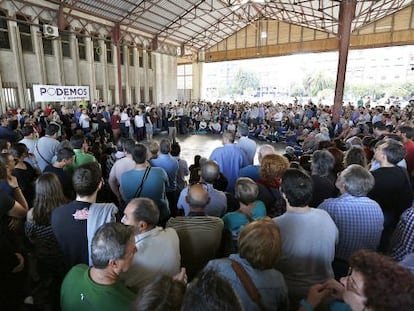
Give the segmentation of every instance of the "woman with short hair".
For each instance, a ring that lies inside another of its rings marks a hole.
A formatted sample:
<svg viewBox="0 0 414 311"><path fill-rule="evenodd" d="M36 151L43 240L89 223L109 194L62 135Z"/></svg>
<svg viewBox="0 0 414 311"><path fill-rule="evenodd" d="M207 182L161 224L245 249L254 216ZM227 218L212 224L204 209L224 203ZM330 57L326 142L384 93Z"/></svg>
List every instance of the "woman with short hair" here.
<svg viewBox="0 0 414 311"><path fill-rule="evenodd" d="M357 311L386 311L390 310L407 311L414 310L414 275L407 269L401 266L388 257L368 250L361 250L354 253L350 260L350 268L348 276L341 278L339 283L332 279L322 284L318 284L311 287L307 299L301 301L301 307L298 311L306 311L313 310L326 297L331 295L333 298L340 299L332 302L329 309L333 311L339 310L344 311L348 310Z"/></svg>
<svg viewBox="0 0 414 311"><path fill-rule="evenodd" d="M259 189L258 200L260 200L266 205L267 216L272 217L278 217L286 211L286 203L281 194L279 189L282 177L284 173L289 167L289 162L287 158L278 154L268 154L262 158L260 168L260 177L257 182Z"/></svg>
<svg viewBox="0 0 414 311"><path fill-rule="evenodd" d="M318 207L325 199L332 198L337 196L339 192L335 185L336 179L336 174L334 173L335 159L333 155L327 150L317 150L312 154L311 171L311 176L313 183L313 193L311 202L309 204L310 207Z"/></svg>
<svg viewBox="0 0 414 311"><path fill-rule="evenodd" d="M288 298L287 287L283 275L278 271L273 268L276 262L281 255L281 241L279 227L269 218L267 217L247 224L243 229L240 234L238 242L239 253L230 255L229 258L225 258L213 260L208 263L205 270L211 269L217 272L229 281L234 290L238 296L245 310L253 311L260 310L288 310ZM241 278L241 274L250 279L260 296L259 300L253 300L246 289L246 281Z"/></svg>
<svg viewBox="0 0 414 311"><path fill-rule="evenodd" d="M240 208L234 212L226 213L223 217L224 227L227 235L231 235L231 241L227 239L231 245L227 245L226 249L228 249L229 253L233 252L237 250L237 242L240 231L248 223L266 216L266 210L263 201L257 200L258 192L258 186L253 180L247 177L241 177L236 181L235 192L235 198L240 202Z"/></svg>

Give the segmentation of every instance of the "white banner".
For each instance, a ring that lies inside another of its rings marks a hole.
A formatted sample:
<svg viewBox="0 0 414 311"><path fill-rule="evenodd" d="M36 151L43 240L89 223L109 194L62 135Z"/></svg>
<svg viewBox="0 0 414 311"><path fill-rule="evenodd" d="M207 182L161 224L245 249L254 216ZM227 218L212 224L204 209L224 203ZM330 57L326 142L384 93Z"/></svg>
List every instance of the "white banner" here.
<svg viewBox="0 0 414 311"><path fill-rule="evenodd" d="M46 85L33 85L33 90L35 102L59 102L76 101L83 100L87 101L90 100L89 86L68 86Z"/></svg>

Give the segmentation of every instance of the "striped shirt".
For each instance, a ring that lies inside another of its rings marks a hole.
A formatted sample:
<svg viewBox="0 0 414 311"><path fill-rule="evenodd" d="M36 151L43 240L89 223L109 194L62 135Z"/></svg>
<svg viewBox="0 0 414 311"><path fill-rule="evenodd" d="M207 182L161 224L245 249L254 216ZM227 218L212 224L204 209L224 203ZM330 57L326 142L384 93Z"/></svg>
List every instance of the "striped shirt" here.
<svg viewBox="0 0 414 311"><path fill-rule="evenodd" d="M217 257L217 253L221 243L222 234L224 225L222 220L220 218L211 216L188 216L184 217L180 217L170 218L165 227L170 227L175 229L178 235L180 242L180 249L182 266L186 267L189 278L193 277L206 265L209 260Z"/></svg>

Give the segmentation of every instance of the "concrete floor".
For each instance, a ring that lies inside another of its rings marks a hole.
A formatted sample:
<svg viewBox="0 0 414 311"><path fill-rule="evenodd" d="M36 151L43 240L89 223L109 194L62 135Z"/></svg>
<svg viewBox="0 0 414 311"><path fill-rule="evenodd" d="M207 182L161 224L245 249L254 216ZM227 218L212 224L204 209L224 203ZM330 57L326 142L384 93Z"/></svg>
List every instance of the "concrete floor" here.
<svg viewBox="0 0 414 311"><path fill-rule="evenodd" d="M210 134L206 135L200 134L194 135L181 135L177 136L177 140L180 144L181 148L181 152L180 157L187 161L189 167L193 163L195 155L199 154L203 157L209 158L213 150L218 147L222 146L221 135L216 135ZM276 152L283 155L285 148L285 143L278 143L276 144L272 144L275 148ZM163 138L169 136L166 134L160 134L154 137L154 139L159 141ZM256 140L258 146L265 144L267 142L258 141ZM257 154L256 152L255 160L255 164L258 164Z"/></svg>

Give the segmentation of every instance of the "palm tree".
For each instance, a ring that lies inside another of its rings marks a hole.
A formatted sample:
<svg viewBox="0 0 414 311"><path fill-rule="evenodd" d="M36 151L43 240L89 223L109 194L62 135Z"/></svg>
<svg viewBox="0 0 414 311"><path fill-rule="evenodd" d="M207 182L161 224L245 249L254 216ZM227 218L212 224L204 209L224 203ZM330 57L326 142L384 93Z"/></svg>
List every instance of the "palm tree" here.
<svg viewBox="0 0 414 311"><path fill-rule="evenodd" d="M313 96L316 96L320 90L333 88L335 84L333 78L328 76L325 72L321 71L318 71L314 72L308 72L305 76L303 80L303 84L305 89L307 93Z"/></svg>

